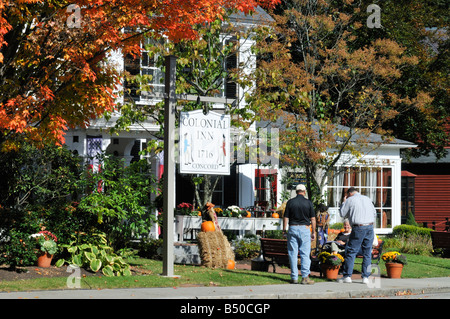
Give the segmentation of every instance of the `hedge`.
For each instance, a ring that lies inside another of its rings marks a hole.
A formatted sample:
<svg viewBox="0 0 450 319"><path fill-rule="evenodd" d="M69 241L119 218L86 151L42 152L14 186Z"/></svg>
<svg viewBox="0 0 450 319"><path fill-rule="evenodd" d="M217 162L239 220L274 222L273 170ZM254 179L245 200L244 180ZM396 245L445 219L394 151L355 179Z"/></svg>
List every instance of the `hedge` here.
<svg viewBox="0 0 450 319"><path fill-rule="evenodd" d="M403 236L408 237L411 235L417 235L426 237L431 238L430 232L434 230L427 228L410 225L398 225L393 228L393 235L398 236Z"/></svg>

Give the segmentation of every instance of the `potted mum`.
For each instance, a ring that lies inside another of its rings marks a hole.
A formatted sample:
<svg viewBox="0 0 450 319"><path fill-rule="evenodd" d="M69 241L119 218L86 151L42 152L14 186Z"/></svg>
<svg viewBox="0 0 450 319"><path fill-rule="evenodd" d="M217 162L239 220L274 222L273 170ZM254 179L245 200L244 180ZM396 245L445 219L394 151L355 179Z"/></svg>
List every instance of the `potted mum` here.
<svg viewBox="0 0 450 319"><path fill-rule="evenodd" d="M53 256L57 251L57 237L49 231L42 231L38 233L30 236L35 238L37 242L38 252L38 259L37 263L38 267L42 267L46 268L50 267Z"/></svg>
<svg viewBox="0 0 450 319"><path fill-rule="evenodd" d="M403 267L407 264L407 260L405 256L399 253L399 252L394 251L392 252L383 253L382 258L385 263L387 274L389 278L401 278L401 275Z"/></svg>
<svg viewBox="0 0 450 319"><path fill-rule="evenodd" d="M344 258L339 254L333 254L326 252L321 252L318 256L320 262L322 273L325 274L325 275L327 279L336 280L338 275L339 270L341 265L344 261Z"/></svg>
<svg viewBox="0 0 450 319"><path fill-rule="evenodd" d="M247 216L247 212L246 211L241 209L239 206L233 205L232 206L228 206L227 208L223 213L224 216L231 217L235 217L242 218L243 216Z"/></svg>
<svg viewBox="0 0 450 319"><path fill-rule="evenodd" d="M176 213L180 215L191 215L191 216L199 214L196 211L194 214L194 207L193 205L189 203L184 202L178 205L177 206Z"/></svg>

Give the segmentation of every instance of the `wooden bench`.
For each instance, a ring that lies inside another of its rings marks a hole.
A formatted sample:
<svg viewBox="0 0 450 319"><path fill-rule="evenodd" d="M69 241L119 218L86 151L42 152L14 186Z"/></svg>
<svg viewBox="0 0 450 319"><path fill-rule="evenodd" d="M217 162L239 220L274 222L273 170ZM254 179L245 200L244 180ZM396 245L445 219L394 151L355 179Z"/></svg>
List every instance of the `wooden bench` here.
<svg viewBox="0 0 450 319"><path fill-rule="evenodd" d="M433 249L440 249L438 248L449 250L450 248L450 232L440 231L432 231L430 232L432 241Z"/></svg>
<svg viewBox="0 0 450 319"><path fill-rule="evenodd" d="M271 265L272 265L274 274L276 271L275 264L282 265L289 265L289 261L287 247L287 240L281 239L264 238L260 238L261 246L262 253L264 261Z"/></svg>
<svg viewBox="0 0 450 319"><path fill-rule="evenodd" d="M289 265L289 260L287 248L287 240L282 239L260 238L261 246L262 253L264 261L273 267L273 272L276 272L275 264L282 265ZM372 263L375 259L375 264L378 264L381 258L384 242L385 241L380 241L378 245L372 249ZM358 258L362 258L362 256L357 255Z"/></svg>

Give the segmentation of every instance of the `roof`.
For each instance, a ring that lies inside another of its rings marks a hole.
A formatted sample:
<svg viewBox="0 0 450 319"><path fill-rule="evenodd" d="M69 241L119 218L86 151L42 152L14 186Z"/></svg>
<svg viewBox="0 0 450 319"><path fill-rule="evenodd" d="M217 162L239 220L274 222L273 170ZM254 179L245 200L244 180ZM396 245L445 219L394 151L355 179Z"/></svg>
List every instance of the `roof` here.
<svg viewBox="0 0 450 319"><path fill-rule="evenodd" d="M399 149L406 148L413 148L418 146L411 142L404 140L395 138L387 143L381 135L374 133L370 133L368 138L366 142L375 144L379 143L385 147L394 147ZM285 126L282 124L282 120L278 119L275 123L267 121L263 121L256 123L257 128L262 128L270 126L279 127ZM336 131L349 131L350 129L349 127L342 125L336 125ZM355 142L362 136L358 134L354 134L351 138L351 141ZM313 124L312 126L316 132L319 130L319 125ZM344 139L339 137L338 137L337 141Z"/></svg>
<svg viewBox="0 0 450 319"><path fill-rule="evenodd" d="M243 23L246 24L268 24L275 21L264 9L259 6L255 9L255 11L247 15L240 11L229 16L232 21Z"/></svg>
<svg viewBox="0 0 450 319"><path fill-rule="evenodd" d="M401 172L401 176L404 177L416 177L418 176L408 171L404 170L402 171Z"/></svg>
<svg viewBox="0 0 450 319"><path fill-rule="evenodd" d="M411 158L408 162L408 163L415 164L434 164L439 163L443 164L450 163L450 152L447 148L447 155L440 159L437 159L436 155L434 153L430 153L430 154L426 156L422 156L415 158Z"/></svg>

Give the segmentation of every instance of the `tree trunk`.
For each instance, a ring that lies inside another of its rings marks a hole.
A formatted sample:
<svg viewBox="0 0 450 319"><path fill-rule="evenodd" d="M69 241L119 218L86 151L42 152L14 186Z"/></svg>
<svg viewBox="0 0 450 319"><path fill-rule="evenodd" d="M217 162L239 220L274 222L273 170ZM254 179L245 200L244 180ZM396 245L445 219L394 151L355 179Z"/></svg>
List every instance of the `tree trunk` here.
<svg viewBox="0 0 450 319"><path fill-rule="evenodd" d="M212 199L213 193L221 177L221 176L204 175L201 182L195 182L191 179L192 183L194 184L195 192L195 199L198 205L198 206L202 207L206 205L206 203L211 202L212 202ZM200 189L200 187L203 183L203 194L201 194Z"/></svg>

